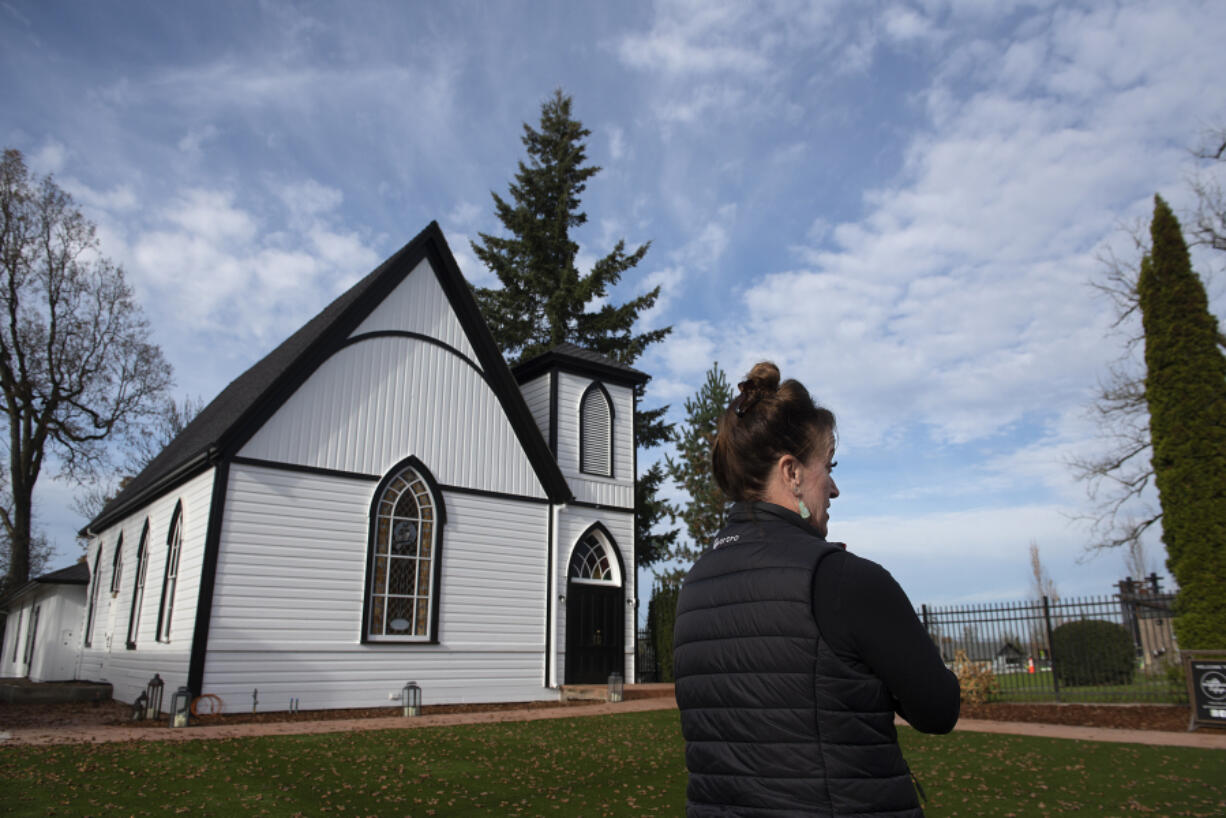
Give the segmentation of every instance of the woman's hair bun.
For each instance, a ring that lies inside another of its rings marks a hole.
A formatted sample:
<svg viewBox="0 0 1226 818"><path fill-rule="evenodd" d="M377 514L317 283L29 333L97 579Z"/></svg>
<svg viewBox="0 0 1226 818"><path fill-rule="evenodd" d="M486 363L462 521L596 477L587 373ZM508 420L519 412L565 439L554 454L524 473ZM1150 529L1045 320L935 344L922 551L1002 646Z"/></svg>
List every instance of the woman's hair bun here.
<svg viewBox="0 0 1226 818"><path fill-rule="evenodd" d="M772 393L778 390L780 382L780 372L777 366L770 362L760 362L754 366L738 386L742 392L750 391Z"/></svg>
<svg viewBox="0 0 1226 818"><path fill-rule="evenodd" d="M754 366L744 379L738 383L739 394L732 404L737 417L742 417L757 403L766 396L774 395L779 390L780 376L779 368L770 362L760 362Z"/></svg>

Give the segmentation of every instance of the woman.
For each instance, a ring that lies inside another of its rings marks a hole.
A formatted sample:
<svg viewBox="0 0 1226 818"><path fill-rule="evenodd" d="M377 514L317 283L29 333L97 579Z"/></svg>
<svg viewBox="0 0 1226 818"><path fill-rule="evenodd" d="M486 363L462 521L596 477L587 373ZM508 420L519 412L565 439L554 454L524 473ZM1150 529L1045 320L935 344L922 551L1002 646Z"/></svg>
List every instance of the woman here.
<svg viewBox="0 0 1226 818"><path fill-rule="evenodd" d="M688 816L922 815L910 774L897 743L893 717L898 713L923 732L942 733L952 730L959 713L959 687L899 586L883 568L826 540L830 501L840 495L832 476L836 421L795 379L782 382L776 365L760 362L739 385L740 393L722 416L713 450L714 475L726 497L733 501L727 524L685 579L677 603L674 670L689 772Z"/></svg>

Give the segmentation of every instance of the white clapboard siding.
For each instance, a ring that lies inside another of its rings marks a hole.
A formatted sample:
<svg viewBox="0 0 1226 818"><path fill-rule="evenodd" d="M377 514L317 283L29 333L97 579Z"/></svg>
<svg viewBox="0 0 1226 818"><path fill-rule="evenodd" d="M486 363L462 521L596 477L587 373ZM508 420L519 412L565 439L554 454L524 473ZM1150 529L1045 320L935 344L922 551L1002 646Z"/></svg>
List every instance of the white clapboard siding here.
<svg viewBox="0 0 1226 818"><path fill-rule="evenodd" d="M544 491L497 398L482 376L452 352L419 339L403 337L375 337L357 342L338 351L309 378L239 452L244 457L381 476L410 452L429 466L438 482L510 494L544 498Z"/></svg>
<svg viewBox="0 0 1226 818"><path fill-rule="evenodd" d="M441 531L442 570L438 644L362 644L360 629L365 592L369 513L377 483L372 481L237 464L231 467L203 689L246 708L253 688L260 690L261 709L284 709L289 697L300 698L302 708L386 706L388 693L411 678L421 684L427 702L501 701L547 699L557 694L543 686L545 587L549 508L547 504L444 491L446 522Z"/></svg>
<svg viewBox="0 0 1226 818"><path fill-rule="evenodd" d="M545 373L525 383L520 386L521 392L543 438L548 441L549 437L550 391L550 373Z"/></svg>
<svg viewBox="0 0 1226 818"><path fill-rule="evenodd" d="M608 531L621 555L624 572L622 579L624 606L624 649L627 656L627 678L632 680L636 633L635 629L634 584L631 574L635 564L633 547L634 539L633 513L601 511L575 506L569 506L559 511L557 525L558 554L555 563L555 586L562 595L567 587L569 562L573 551L581 536L596 522L602 523ZM555 614L557 623L553 654L557 680L561 682L565 678L566 616L566 602L557 602Z"/></svg>
<svg viewBox="0 0 1226 818"><path fill-rule="evenodd" d="M580 469L579 452L580 434L579 420L583 396L592 379L560 371L558 390L558 464L578 501L622 508L633 508L634 453L633 448L633 392L631 388L608 383L603 384L612 401L614 415L613 456L613 478L606 478L582 473Z"/></svg>
<svg viewBox="0 0 1226 818"><path fill-rule="evenodd" d="M424 259L390 295L381 302L363 321L350 337L381 331L403 331L420 333L436 339L456 349L471 360L476 361L476 356L464 330L449 303L428 261Z"/></svg>
<svg viewBox="0 0 1226 818"><path fill-rule="evenodd" d="M145 506L91 539L90 554L102 544L102 580L91 647L81 649L78 679L112 683L116 700L132 703L156 672L165 681L165 705L169 707L169 695L186 682L198 600L202 561L210 511L214 472L211 468ZM156 641L167 553L167 538L175 506L181 500L183 508L183 525L179 569L168 643ZM137 565L137 551L145 519L149 519L149 556L136 650L127 650L126 643ZM122 530L124 553L119 594L109 593L114 548Z"/></svg>
<svg viewBox="0 0 1226 818"><path fill-rule="evenodd" d="M6 625L5 648L0 673L1 677L17 677L28 676L32 682L70 681L75 678L76 662L76 648L81 637L84 618L86 594L84 585L48 584L39 586L12 605ZM28 664L25 660L31 620L35 607L39 610L33 649ZM13 662L13 640L17 640L17 655Z"/></svg>

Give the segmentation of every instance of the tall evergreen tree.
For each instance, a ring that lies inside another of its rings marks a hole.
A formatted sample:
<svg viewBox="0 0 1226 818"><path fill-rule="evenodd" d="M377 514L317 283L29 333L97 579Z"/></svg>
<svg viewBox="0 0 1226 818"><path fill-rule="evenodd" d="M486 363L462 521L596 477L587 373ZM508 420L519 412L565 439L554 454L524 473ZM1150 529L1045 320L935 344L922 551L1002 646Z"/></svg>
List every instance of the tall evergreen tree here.
<svg viewBox="0 0 1226 818"><path fill-rule="evenodd" d="M1220 349L1218 324L1209 310L1204 285L1193 271L1178 221L1165 201L1155 195L1151 252L1143 260L1137 287L1145 336L1146 396L1149 409L1154 471L1163 513L1163 538L1168 554L1168 566L1180 586L1176 604L1175 632L1182 649L1226 649L1226 398L1226 359Z"/></svg>
<svg viewBox="0 0 1226 818"><path fill-rule="evenodd" d="M649 241L628 253L622 239L584 275L575 265L579 247L570 233L587 222L580 198L588 180L602 169L587 163L586 144L590 131L572 117L572 100L559 89L542 105L539 129L524 123L522 140L527 153L509 187L509 201L492 192L496 214L508 235L497 236L481 233L472 247L478 258L499 278L501 288L475 288L475 294L494 337L507 359L514 363L534 357L566 341L600 353L622 363L631 364L652 344L660 341L671 332L671 326L637 333L633 328L640 315L656 303L660 287L618 305L607 300L610 289L647 254ZM667 508L654 494L663 476L650 470L640 478L636 495L636 531L639 564L649 564L676 536L653 532ZM663 420L666 407L636 411L636 437L640 448L650 448L668 441L672 427ZM642 400L645 385L636 388L636 404Z"/></svg>
<svg viewBox="0 0 1226 818"><path fill-rule="evenodd" d="M712 469L712 448L717 434L719 419L733 399L732 389L720 365L716 361L707 373L704 383L694 395L685 401L686 418L678 433L676 459L666 458L668 476L678 484L689 497L689 502L675 509L674 514L685 522L688 540L675 542L665 558L680 565L660 574L664 580L672 581L683 575L726 523L726 499L714 477Z"/></svg>

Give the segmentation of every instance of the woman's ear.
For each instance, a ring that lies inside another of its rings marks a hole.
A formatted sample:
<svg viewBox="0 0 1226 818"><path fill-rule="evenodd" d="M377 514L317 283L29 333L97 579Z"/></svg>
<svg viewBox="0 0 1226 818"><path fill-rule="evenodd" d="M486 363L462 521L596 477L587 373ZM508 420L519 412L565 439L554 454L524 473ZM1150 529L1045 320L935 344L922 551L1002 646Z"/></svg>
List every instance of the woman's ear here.
<svg viewBox="0 0 1226 818"><path fill-rule="evenodd" d="M789 453L780 457L776 465L776 472L783 485L789 489L800 479L802 465L798 459L793 455Z"/></svg>

